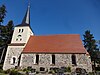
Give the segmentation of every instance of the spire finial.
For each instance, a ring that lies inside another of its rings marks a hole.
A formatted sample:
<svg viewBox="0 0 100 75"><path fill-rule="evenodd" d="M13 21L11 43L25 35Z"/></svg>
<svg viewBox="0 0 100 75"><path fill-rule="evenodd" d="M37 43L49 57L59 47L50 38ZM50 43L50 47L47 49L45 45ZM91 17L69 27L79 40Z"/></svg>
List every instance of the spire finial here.
<svg viewBox="0 0 100 75"><path fill-rule="evenodd" d="M30 9L30 0L28 0L28 6Z"/></svg>
<svg viewBox="0 0 100 75"><path fill-rule="evenodd" d="M28 7L25 15L22 22L22 25L29 24L30 26L30 0L28 0Z"/></svg>

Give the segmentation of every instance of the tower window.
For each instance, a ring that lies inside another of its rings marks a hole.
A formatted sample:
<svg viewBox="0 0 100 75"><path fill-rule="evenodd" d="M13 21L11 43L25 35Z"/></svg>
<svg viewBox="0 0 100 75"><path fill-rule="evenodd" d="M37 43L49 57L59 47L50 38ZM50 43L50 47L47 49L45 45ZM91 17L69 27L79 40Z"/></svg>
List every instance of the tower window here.
<svg viewBox="0 0 100 75"><path fill-rule="evenodd" d="M55 64L55 55L52 55L52 64Z"/></svg>
<svg viewBox="0 0 100 75"><path fill-rule="evenodd" d="M71 58L72 58L72 64L76 65L76 56L73 54Z"/></svg>
<svg viewBox="0 0 100 75"><path fill-rule="evenodd" d="M18 39L15 40L18 41Z"/></svg>
<svg viewBox="0 0 100 75"><path fill-rule="evenodd" d="M22 31L23 33L24 29L22 29Z"/></svg>
<svg viewBox="0 0 100 75"><path fill-rule="evenodd" d="M36 64L40 63L39 62L39 55L36 55Z"/></svg>
<svg viewBox="0 0 100 75"><path fill-rule="evenodd" d="M19 29L19 33L24 31L24 29Z"/></svg>
<svg viewBox="0 0 100 75"><path fill-rule="evenodd" d="M20 42L22 40L20 37Z"/></svg>
<svg viewBox="0 0 100 75"><path fill-rule="evenodd" d="M21 29L19 29L19 32L21 32Z"/></svg>

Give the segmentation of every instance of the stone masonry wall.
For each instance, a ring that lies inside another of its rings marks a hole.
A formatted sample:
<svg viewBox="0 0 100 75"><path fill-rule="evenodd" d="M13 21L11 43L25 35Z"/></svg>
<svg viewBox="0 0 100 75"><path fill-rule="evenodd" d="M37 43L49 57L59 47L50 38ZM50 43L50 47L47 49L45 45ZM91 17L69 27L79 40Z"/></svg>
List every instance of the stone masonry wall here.
<svg viewBox="0 0 100 75"><path fill-rule="evenodd" d="M85 54L76 54L77 58L77 64L78 66L77 67L83 68L87 70L88 72L92 72L92 66L90 57Z"/></svg>
<svg viewBox="0 0 100 75"><path fill-rule="evenodd" d="M31 66L36 69L39 70L40 67L43 67L49 69L51 67L60 67L58 68L62 67L66 67L70 66L72 69L72 70L79 67L79 68L83 68L87 70L89 72L93 71L92 70L91 64L88 64L91 62L88 62L89 60L86 55L87 54L75 54L76 56L76 60L77 66L73 66L71 56L73 54L55 54L55 65L51 64L50 61L51 63L51 58L52 54L38 54L39 56L39 64L34 64L34 59L36 54L22 54L21 61L21 65L19 66L24 67L26 67Z"/></svg>

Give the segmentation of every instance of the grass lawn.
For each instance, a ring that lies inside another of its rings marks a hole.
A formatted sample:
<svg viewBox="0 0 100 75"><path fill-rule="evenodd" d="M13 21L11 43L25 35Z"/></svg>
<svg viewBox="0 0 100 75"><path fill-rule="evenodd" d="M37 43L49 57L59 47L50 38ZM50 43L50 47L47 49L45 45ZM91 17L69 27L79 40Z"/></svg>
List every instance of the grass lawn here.
<svg viewBox="0 0 100 75"><path fill-rule="evenodd" d="M0 73L0 75L10 75L8 74Z"/></svg>

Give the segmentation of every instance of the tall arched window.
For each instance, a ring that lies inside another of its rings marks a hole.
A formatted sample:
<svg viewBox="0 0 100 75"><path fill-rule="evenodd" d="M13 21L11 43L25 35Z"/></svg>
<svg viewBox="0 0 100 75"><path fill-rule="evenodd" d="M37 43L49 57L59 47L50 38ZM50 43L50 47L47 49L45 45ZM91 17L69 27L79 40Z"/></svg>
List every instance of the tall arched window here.
<svg viewBox="0 0 100 75"><path fill-rule="evenodd" d="M15 56L14 55L11 59L11 60L10 64L15 65L17 61L17 57Z"/></svg>
<svg viewBox="0 0 100 75"><path fill-rule="evenodd" d="M72 64L76 65L76 56L73 54L71 58L72 58Z"/></svg>

